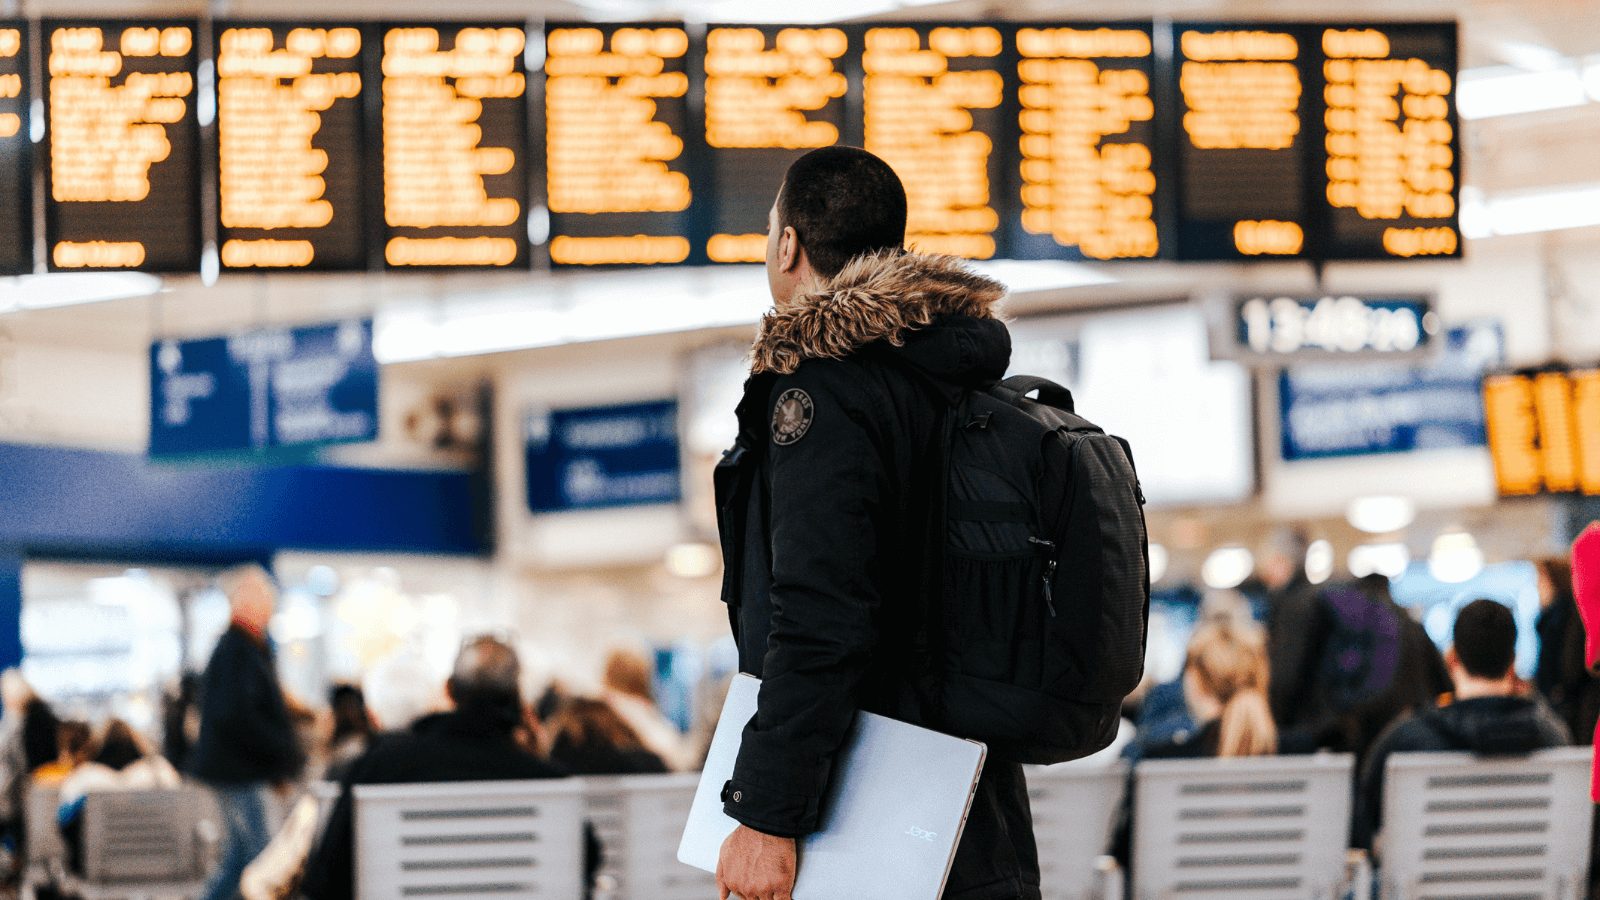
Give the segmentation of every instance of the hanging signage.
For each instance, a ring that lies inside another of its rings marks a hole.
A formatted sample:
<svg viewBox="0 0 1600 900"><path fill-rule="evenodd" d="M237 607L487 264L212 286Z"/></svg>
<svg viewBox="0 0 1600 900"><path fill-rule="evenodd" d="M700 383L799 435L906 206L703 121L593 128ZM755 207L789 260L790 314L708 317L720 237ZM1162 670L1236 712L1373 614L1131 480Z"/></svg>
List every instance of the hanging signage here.
<svg viewBox="0 0 1600 900"><path fill-rule="evenodd" d="M1502 495L1531 495L1544 492L1600 495L1600 366L1581 369L1555 370L1489 376L1483 383L1483 400L1487 419L1489 446L1495 465L1498 488Z"/></svg>
<svg viewBox="0 0 1600 900"><path fill-rule="evenodd" d="M224 337L187 341L165 341L152 345L150 355L152 395L150 453L154 456L206 455L261 451L373 440L378 434L378 365L372 351L372 321L352 320L339 323L295 328L259 329Z"/></svg>
<svg viewBox="0 0 1600 900"><path fill-rule="evenodd" d="M537 513L677 503L681 496L677 401L659 401L604 407L531 412L526 420L525 447L528 508Z"/></svg>
<svg viewBox="0 0 1600 900"><path fill-rule="evenodd" d="M1440 339L1439 356L1422 365L1389 363L1338 364L1324 363L1295 366L1281 372L1279 387L1282 458L1287 461L1482 446L1487 442L1480 388L1484 373L1502 364L1503 336L1499 322L1484 322L1449 329Z"/></svg>
<svg viewBox="0 0 1600 900"><path fill-rule="evenodd" d="M1350 359L1360 357L1398 359L1423 356L1432 350L1434 335L1438 327L1430 298L1419 296L1355 296L1351 295L1293 296L1262 294L1233 298L1224 327L1213 334L1214 355L1272 366L1319 360Z"/></svg>

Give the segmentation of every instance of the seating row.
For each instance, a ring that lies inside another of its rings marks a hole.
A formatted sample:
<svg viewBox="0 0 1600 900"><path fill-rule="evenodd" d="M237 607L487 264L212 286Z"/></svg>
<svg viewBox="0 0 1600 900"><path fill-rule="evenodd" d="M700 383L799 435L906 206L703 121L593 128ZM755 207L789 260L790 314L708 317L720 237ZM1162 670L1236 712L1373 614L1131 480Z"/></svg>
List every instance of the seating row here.
<svg viewBox="0 0 1600 900"><path fill-rule="evenodd" d="M713 877L676 862L676 849L699 776L669 775L531 782L487 782L356 787L357 894L369 900L437 896L583 898L583 821L590 821L606 850L593 895L598 900L704 900L717 896ZM1267 898L1318 900L1369 896L1372 883L1361 856L1346 851L1353 788L1351 756L1322 756L1146 762L1133 778L1132 890L1137 900ZM1463 754L1403 754L1390 761L1385 792L1385 853L1377 886L1383 900L1490 897L1574 900L1582 895L1591 847L1587 750L1571 747L1519 759L1483 760ZM84 876L75 886L85 898L195 896L207 854L199 839L210 802L197 787L173 791L90 795L84 813ZM1030 769L1028 777L1046 897L1055 900L1121 900L1123 876L1105 856L1129 781L1126 766L1086 767L1071 765ZM30 829L35 863L61 852L44 829ZM54 806L41 794L30 809L41 816Z"/></svg>

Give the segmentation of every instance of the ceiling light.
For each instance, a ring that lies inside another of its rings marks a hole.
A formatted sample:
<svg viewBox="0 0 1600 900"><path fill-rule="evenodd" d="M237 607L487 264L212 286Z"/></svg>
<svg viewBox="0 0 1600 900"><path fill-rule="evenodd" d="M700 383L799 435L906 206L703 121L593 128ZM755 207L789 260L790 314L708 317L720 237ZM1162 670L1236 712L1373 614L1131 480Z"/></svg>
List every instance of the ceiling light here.
<svg viewBox="0 0 1600 900"><path fill-rule="evenodd" d="M708 577L716 573L721 563L720 551L709 543L682 543L669 548L665 556L665 565L669 573L677 578L696 579Z"/></svg>
<svg viewBox="0 0 1600 900"><path fill-rule="evenodd" d="M0 279L0 312L43 309L148 296L161 290L162 282L158 276L137 272L83 272L28 275Z"/></svg>
<svg viewBox="0 0 1600 900"><path fill-rule="evenodd" d="M1494 233L1500 235L1512 235L1600 225L1600 185L1587 185L1557 190L1525 193L1496 197L1486 201L1487 219Z"/></svg>
<svg viewBox="0 0 1600 900"><path fill-rule="evenodd" d="M1311 543L1307 548L1305 560L1305 573L1308 581L1315 586L1329 581L1333 573L1335 564L1335 553L1332 543L1324 538Z"/></svg>
<svg viewBox="0 0 1600 900"><path fill-rule="evenodd" d="M1404 573L1410 562L1410 554L1406 544L1399 542L1387 542L1360 545L1352 549L1347 560L1348 568L1353 576L1360 578L1375 574L1382 575L1389 578L1396 578Z"/></svg>
<svg viewBox="0 0 1600 900"><path fill-rule="evenodd" d="M1215 549L1202 564L1202 580L1209 587L1220 590L1236 588L1246 580L1254 570L1255 560L1250 550L1241 546L1226 546Z"/></svg>
<svg viewBox="0 0 1600 900"><path fill-rule="evenodd" d="M1361 531L1374 534L1397 532L1410 524L1416 517L1416 504L1408 498L1400 496L1379 495L1356 498L1347 507L1346 516L1351 526Z"/></svg>
<svg viewBox="0 0 1600 900"><path fill-rule="evenodd" d="M1570 64L1546 71L1528 71L1511 67L1496 67L1464 70L1459 76L1456 102L1460 117L1469 120L1537 112L1583 105L1588 101L1584 81L1575 65Z"/></svg>
<svg viewBox="0 0 1600 900"><path fill-rule="evenodd" d="M1591 100L1600 101L1600 60L1590 62L1583 68L1582 77L1586 92Z"/></svg>
<svg viewBox="0 0 1600 900"><path fill-rule="evenodd" d="M1461 531L1441 533L1433 543L1428 563L1430 575L1436 580L1448 584L1457 584L1469 581L1482 571L1484 564L1484 555L1472 535Z"/></svg>
<svg viewBox="0 0 1600 900"><path fill-rule="evenodd" d="M1159 583L1166 575L1169 564L1169 554L1166 548L1161 544L1152 542L1148 546L1148 558L1149 562L1148 571L1149 580L1151 584Z"/></svg>

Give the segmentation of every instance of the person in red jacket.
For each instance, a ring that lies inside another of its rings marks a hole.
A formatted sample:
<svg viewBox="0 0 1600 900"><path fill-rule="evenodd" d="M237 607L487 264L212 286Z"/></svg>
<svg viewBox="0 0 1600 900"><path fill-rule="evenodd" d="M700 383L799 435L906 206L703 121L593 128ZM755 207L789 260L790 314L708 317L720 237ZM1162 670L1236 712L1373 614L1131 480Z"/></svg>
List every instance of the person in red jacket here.
<svg viewBox="0 0 1600 900"><path fill-rule="evenodd" d="M1575 541L1572 551L1572 570L1574 598L1587 634L1585 661L1591 672L1600 673L1600 522L1594 522ZM1593 739L1596 749L1595 776L1592 780L1592 799L1600 804L1600 727L1598 725Z"/></svg>

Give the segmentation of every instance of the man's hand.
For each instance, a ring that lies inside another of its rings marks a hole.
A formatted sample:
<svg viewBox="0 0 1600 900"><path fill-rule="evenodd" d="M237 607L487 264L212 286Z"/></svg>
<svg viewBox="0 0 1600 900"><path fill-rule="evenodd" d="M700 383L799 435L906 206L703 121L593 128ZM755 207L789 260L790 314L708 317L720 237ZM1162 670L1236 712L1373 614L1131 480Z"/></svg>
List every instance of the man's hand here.
<svg viewBox="0 0 1600 900"><path fill-rule="evenodd" d="M734 896L744 900L791 900L797 867L796 843L794 839L771 836L740 825L722 845L716 877L721 900Z"/></svg>

